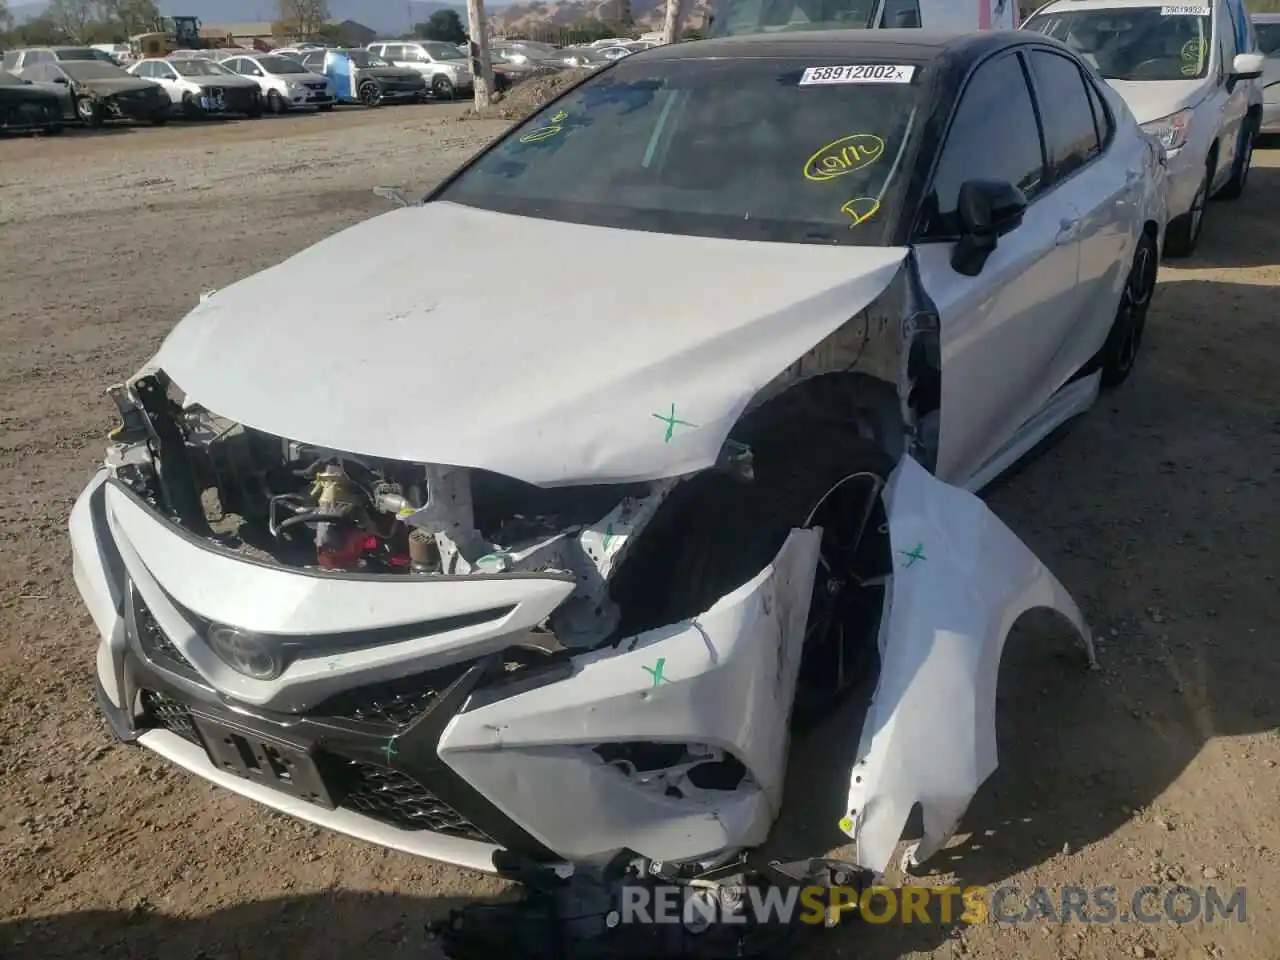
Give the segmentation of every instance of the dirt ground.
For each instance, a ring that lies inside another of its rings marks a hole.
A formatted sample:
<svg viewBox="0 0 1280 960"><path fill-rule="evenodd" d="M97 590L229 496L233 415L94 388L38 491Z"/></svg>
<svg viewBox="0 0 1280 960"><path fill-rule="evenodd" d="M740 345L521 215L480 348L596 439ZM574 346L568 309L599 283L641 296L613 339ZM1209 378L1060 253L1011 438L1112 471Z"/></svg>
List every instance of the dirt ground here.
<svg viewBox="0 0 1280 960"><path fill-rule="evenodd" d="M385 183L423 190L503 128L501 121L463 121L461 107L428 105L313 117L0 140L0 577L0 956L14 958L161 958L165 960L431 958L421 925L462 900L499 893L496 881L357 843L268 812L109 739L94 707L90 674L96 638L71 581L65 527L70 504L100 458L111 417L103 388L134 370L202 293L265 267L338 229L385 209L369 188ZM1280 698L1276 693L1277 555L1280 537L1275 480L1280 457L1280 347L1274 323L1280 273L1280 152L1262 152L1245 200L1211 207L1200 254L1177 269L1164 267L1137 373L1045 453L989 493L988 502L1071 589L1098 632L1102 671L1082 671L1065 634L1050 625L1019 626L1009 644L1001 679L1001 768L980 793L938 869L910 882L1040 886L1113 884L1122 903L1141 884L1246 887L1246 923L851 925L817 939L809 957L1218 958L1272 960L1280 955ZM787 831L793 857L836 850L845 776L858 731L835 721L795 749Z"/></svg>

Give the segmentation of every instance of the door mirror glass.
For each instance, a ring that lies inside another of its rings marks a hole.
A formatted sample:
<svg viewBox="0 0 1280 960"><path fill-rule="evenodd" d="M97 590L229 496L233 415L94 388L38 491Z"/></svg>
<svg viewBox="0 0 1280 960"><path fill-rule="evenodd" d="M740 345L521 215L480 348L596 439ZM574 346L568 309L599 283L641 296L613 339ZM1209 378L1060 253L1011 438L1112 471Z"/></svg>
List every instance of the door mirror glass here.
<svg viewBox="0 0 1280 960"><path fill-rule="evenodd" d="M1007 181L979 179L964 181L959 190L957 213L962 234L954 249L951 262L954 269L965 276L976 276L981 272L986 260L996 248L998 238L1017 228L1021 223L1028 204L1027 198L1020 189Z"/></svg>

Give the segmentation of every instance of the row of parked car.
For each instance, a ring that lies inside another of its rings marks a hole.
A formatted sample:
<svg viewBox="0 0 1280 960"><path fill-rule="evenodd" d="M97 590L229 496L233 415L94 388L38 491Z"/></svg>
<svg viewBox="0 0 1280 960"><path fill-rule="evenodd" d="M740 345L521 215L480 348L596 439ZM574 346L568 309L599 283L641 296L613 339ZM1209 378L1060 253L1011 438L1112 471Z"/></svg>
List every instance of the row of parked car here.
<svg viewBox="0 0 1280 960"><path fill-rule="evenodd" d="M0 129L37 129L54 134L69 120L94 128L112 120L139 120L160 125L177 115L191 120L224 113L255 117L297 109L327 111L344 102L374 107L390 102L441 100L470 95L474 84L467 47L439 42L375 42L364 48L345 49L313 45L289 46L269 52L240 49L176 51L164 58L145 58L126 64L100 47L46 47L6 52L0 72ZM496 86L501 91L533 75L565 69L594 69L656 44L645 40L560 49L532 42L494 41L491 51Z"/></svg>

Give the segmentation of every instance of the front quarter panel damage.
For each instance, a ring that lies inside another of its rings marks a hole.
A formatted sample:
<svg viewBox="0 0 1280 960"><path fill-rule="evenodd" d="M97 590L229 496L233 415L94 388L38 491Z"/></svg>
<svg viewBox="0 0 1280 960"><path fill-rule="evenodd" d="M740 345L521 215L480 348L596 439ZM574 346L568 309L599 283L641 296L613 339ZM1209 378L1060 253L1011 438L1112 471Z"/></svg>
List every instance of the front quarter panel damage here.
<svg viewBox="0 0 1280 960"><path fill-rule="evenodd" d="M624 639L617 646L574 657L572 676L549 685L471 705L451 723L439 746L442 759L545 844L570 860L589 862L625 849L656 860L679 861L762 843L780 808L789 739L788 724L822 531L815 529L793 530L772 563L754 578L694 618ZM595 749L601 745L691 745L695 757L663 769L633 770ZM714 785L686 771L713 756L729 757L743 775Z"/></svg>
<svg viewBox="0 0 1280 960"><path fill-rule="evenodd" d="M1075 602L1044 564L974 495L938 480L912 459L904 458L891 476L885 494L894 564L891 589L878 640L881 660L880 676L862 733L841 828L855 840L857 865L881 875L886 870L913 806L922 805L923 837L907 858L917 863L936 853L950 839L976 791L997 766L995 701L1000 659L1009 630L1023 613L1038 607L1054 609L1074 625L1091 666L1095 663L1091 634Z"/></svg>

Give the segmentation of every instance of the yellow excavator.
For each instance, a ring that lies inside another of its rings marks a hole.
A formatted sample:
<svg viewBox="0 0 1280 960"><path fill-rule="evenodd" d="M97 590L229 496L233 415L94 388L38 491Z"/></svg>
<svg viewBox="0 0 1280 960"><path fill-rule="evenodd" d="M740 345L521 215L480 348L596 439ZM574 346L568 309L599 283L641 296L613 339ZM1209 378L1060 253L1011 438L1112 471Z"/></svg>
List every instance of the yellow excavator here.
<svg viewBox="0 0 1280 960"><path fill-rule="evenodd" d="M203 36L201 30L202 24L199 18L194 16L174 16L157 18L153 31L136 35L130 38L130 45L135 59L151 57L165 57L177 49L221 49L239 46L232 35L213 37Z"/></svg>

